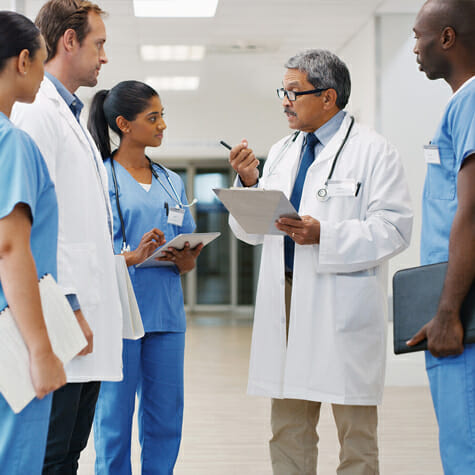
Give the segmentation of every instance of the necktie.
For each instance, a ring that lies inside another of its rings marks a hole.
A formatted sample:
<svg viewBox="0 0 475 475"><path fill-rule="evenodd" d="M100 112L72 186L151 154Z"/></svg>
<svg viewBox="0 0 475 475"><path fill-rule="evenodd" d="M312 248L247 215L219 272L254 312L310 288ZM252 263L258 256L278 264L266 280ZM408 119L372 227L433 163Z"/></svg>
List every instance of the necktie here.
<svg viewBox="0 0 475 475"><path fill-rule="evenodd" d="M290 201L294 207L298 212L305 180L308 169L315 159L315 147L319 142L318 138L312 133L308 133L306 139L306 144L292 192ZM284 242L285 256L285 266L287 271L293 271L295 243L289 236L285 236Z"/></svg>

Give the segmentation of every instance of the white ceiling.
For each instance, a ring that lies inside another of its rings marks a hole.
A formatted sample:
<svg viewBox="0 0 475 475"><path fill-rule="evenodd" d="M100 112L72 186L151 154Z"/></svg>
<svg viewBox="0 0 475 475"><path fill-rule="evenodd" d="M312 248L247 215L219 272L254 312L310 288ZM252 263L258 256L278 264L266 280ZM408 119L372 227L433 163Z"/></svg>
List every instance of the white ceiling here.
<svg viewBox="0 0 475 475"><path fill-rule="evenodd" d="M337 53L379 12L413 12L419 8L422 0L219 0L215 18L189 19L150 19L134 17L132 0L96 0L107 13L106 23L108 38L106 45L109 63L102 69L98 87L109 88L120 80L131 79L141 80L154 75L200 76L200 89L193 92L166 92L165 108L170 111L177 110L191 114L199 120L205 120L206 114L220 114L230 95L242 97L242 110L226 111L231 128L246 122L250 115L255 116L260 105L268 105L281 81L285 61L299 50L310 48L325 48ZM138 54L140 44L190 44L205 45L209 48L203 62L143 62ZM11 8L14 4L29 17L34 18L44 0L0 0L0 8ZM87 102L95 90L82 88L79 95ZM198 140L188 128L188 143ZM179 123L179 118L170 116L175 121L174 130Z"/></svg>

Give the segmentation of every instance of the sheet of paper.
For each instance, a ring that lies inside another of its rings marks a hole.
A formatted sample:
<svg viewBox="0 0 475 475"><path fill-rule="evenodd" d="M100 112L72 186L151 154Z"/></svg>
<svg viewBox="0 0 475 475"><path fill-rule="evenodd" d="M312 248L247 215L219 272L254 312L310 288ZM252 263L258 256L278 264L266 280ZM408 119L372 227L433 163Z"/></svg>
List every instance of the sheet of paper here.
<svg viewBox="0 0 475 475"><path fill-rule="evenodd" d="M275 226L275 222L282 217L287 217L297 219L301 219L293 206L282 191L278 190L264 190L256 188L231 188L229 189L213 189L220 200L236 220L247 233L254 234L263 234L282 235L286 234L278 230Z"/></svg>
<svg viewBox="0 0 475 475"><path fill-rule="evenodd" d="M29 371L29 362L28 351L8 306L0 315L0 391L14 412L18 413L34 398L35 394ZM39 285L43 312L48 333L54 352L65 365L86 346L87 342L70 305L59 287L51 276L47 275L41 279Z"/></svg>

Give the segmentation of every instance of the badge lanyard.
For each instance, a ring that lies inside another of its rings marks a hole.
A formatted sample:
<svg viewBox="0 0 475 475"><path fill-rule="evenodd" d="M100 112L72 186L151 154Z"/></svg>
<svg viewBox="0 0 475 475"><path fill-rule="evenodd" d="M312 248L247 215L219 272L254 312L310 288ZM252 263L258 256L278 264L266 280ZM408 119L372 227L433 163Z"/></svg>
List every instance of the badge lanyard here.
<svg viewBox="0 0 475 475"><path fill-rule="evenodd" d="M124 220L120 205L118 185L113 156L110 158L111 162L112 175L114 186L114 191L121 228L122 234L122 245L121 252L129 252L131 247L127 243ZM159 164L155 163L165 174L175 197L171 194L157 174L153 167L151 160L147 157L153 177L155 177L170 197L177 202L177 207L182 209L193 206L197 201L197 199L193 199L192 203L187 205L181 202L181 200L165 168Z"/></svg>

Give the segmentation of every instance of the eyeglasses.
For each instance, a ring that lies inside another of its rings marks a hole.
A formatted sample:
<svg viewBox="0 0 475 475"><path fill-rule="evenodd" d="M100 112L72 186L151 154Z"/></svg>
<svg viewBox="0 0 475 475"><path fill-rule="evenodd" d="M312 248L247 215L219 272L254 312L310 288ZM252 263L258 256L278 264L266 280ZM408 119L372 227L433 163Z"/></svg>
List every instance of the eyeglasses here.
<svg viewBox="0 0 475 475"><path fill-rule="evenodd" d="M298 96L318 93L322 92L331 88L319 88L311 90L298 92L292 91L287 90L283 88L279 88L276 90L278 98L283 100L286 96L288 100L292 102L296 100Z"/></svg>

